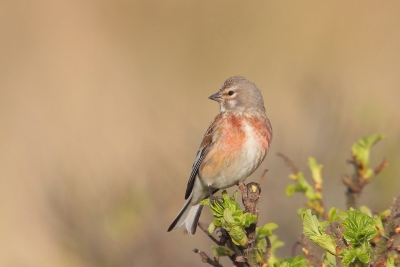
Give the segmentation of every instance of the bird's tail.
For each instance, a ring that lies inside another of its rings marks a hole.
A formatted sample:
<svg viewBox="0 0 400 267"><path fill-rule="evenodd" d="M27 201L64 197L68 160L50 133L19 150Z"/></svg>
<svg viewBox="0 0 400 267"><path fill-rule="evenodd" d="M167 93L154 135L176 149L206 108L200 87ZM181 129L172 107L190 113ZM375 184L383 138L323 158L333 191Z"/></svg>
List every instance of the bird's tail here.
<svg viewBox="0 0 400 267"><path fill-rule="evenodd" d="M186 201L183 207L177 216L168 229L168 232L174 230L178 228L184 223L187 230L189 234L194 235L196 231L199 219L203 206L198 204L196 205L191 205L192 195L190 195L188 199Z"/></svg>

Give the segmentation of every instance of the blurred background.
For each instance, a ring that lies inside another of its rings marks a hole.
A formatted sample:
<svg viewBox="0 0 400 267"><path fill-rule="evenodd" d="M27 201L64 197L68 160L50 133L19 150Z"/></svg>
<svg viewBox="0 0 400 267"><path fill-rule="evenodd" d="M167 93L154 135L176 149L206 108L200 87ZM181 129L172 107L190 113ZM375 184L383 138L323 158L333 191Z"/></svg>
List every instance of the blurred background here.
<svg viewBox="0 0 400 267"><path fill-rule="evenodd" d="M400 189L400 1L337 1L333 2L307 1L82 1L66 1L0 1L0 10L0 266L205 266L191 250L195 248L211 253L211 241L201 232L189 237L182 229L167 234L167 228L183 205L187 180L199 144L207 127L219 110L218 104L206 98L216 92L227 77L241 74L257 84L263 94L267 112L274 129L274 137L269 155L261 166L247 181L258 181L263 169L269 169L262 186L260 223L275 222L280 226L276 232L287 245L277 253L286 257L301 233L301 222L295 211L306 201L303 196L285 197L285 187L292 182L288 177L290 171L276 154L280 152L287 154L308 177L307 157L312 155L323 165L325 205L345 208L345 189L341 181L344 174L353 172L345 161L350 157L350 146L361 137L373 133L384 133L387 137L373 148L371 161L375 166L385 157L391 164L366 189L359 202L377 211L388 208ZM210 213L205 210L200 220L208 225L211 221Z"/></svg>

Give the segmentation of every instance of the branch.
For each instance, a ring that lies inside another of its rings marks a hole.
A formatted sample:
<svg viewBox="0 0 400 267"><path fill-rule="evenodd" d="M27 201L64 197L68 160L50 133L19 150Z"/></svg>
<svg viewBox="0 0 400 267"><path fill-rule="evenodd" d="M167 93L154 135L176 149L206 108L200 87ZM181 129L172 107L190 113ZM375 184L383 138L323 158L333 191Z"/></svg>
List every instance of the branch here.
<svg viewBox="0 0 400 267"><path fill-rule="evenodd" d="M296 255L296 250L298 246L302 244L300 241L296 241L292 246L291 251L291 257L293 257L293 259Z"/></svg>
<svg viewBox="0 0 400 267"><path fill-rule="evenodd" d="M347 206L348 210L351 207L356 208L356 204L357 200L361 193L365 185L371 182L372 179L381 172L384 168L388 166L389 163L384 158L381 163L376 166L373 171L373 175L370 177L365 177L362 170L363 170L364 166L360 165L353 159L346 162L350 164L354 167L355 173L351 176L345 176L343 179L343 183L347 186L347 190L346 194L347 198Z"/></svg>
<svg viewBox="0 0 400 267"><path fill-rule="evenodd" d="M220 231L221 231L221 235L220 240L221 238L221 244L229 246L227 247L233 251L234 251L234 255L230 256L229 257L235 266L241 267L248 266L249 266L245 261L242 250L236 245L233 243L231 238L229 234L226 230L221 228Z"/></svg>
<svg viewBox="0 0 400 267"><path fill-rule="evenodd" d="M385 160L387 159L383 159L381 163L377 166L376 166L374 170L374 174L375 176L380 173L383 169L384 168L388 166L390 164Z"/></svg>
<svg viewBox="0 0 400 267"><path fill-rule="evenodd" d="M243 205L245 206L245 212L249 212L253 215L258 215L258 211L256 207L257 204L260 197L261 189L260 185L257 183L253 182L247 183L249 184L245 185L241 182L239 182L238 186L241 192Z"/></svg>
<svg viewBox="0 0 400 267"><path fill-rule="evenodd" d="M297 168L297 167L291 159L282 153L280 152L278 152L277 155L278 156L282 158L287 166L291 169L291 171L295 174L299 172L299 168Z"/></svg>
<svg viewBox="0 0 400 267"><path fill-rule="evenodd" d="M266 252L264 256L264 262L268 262L271 252L271 246L272 248L271 242L268 236L266 237L265 237L267 244L266 248Z"/></svg>
<svg viewBox="0 0 400 267"><path fill-rule="evenodd" d="M333 235L336 243L339 249L340 250L348 248L343 237L344 228L337 222L332 222L327 230L327 232L329 231L334 234Z"/></svg>
<svg viewBox="0 0 400 267"><path fill-rule="evenodd" d="M259 185L261 186L263 182L264 178L264 177L269 170L268 169L264 169L264 170L260 178Z"/></svg>
<svg viewBox="0 0 400 267"><path fill-rule="evenodd" d="M240 254L241 256L241 252L238 249L236 245L235 245L231 242L228 243L227 241L230 240L230 236L229 235L225 230L221 229L221 235L219 236L220 240L219 241L211 234L210 234L208 230L203 227L199 222L198 224L199 228L213 241L219 246L223 246L228 245L228 248L235 252L235 255L228 256L232 262L233 263L235 264L235 256Z"/></svg>
<svg viewBox="0 0 400 267"><path fill-rule="evenodd" d="M216 239L212 234L210 234L208 230L203 227L200 223L198 223L198 227L213 241L218 245L221 246L221 242Z"/></svg>
<svg viewBox="0 0 400 267"><path fill-rule="evenodd" d="M393 238L396 233L396 219L398 219L398 215L400 207L400 195L394 199L391 209L391 213L385 226L384 230L384 234L381 238L377 244L374 252L371 258L372 258L373 266L378 266L378 264L386 259L387 253L393 249L394 240Z"/></svg>
<svg viewBox="0 0 400 267"><path fill-rule="evenodd" d="M193 252L197 253L198 254L199 254L202 259L202 262L210 264L211 266L218 267L224 267L218 262L213 260L208 256L204 252L197 249L193 249Z"/></svg>
<svg viewBox="0 0 400 267"><path fill-rule="evenodd" d="M310 240L307 236L303 235L302 236L300 239L300 243L303 245L302 250L307 259L309 264L313 266L322 266L322 262L320 260L322 257L322 255L315 255L315 249L310 246Z"/></svg>
<svg viewBox="0 0 400 267"><path fill-rule="evenodd" d="M258 211L256 207L260 197L261 189L260 185L257 183L251 182L245 185L240 181L238 185L241 192L242 196L243 205L245 206L245 212L249 212L253 215L258 215ZM252 253L254 249L257 221L246 228L248 240L246 249L244 250L244 254L246 255L251 267L253 266L256 260L251 257L255 257L255 253ZM266 172L265 170L263 176Z"/></svg>

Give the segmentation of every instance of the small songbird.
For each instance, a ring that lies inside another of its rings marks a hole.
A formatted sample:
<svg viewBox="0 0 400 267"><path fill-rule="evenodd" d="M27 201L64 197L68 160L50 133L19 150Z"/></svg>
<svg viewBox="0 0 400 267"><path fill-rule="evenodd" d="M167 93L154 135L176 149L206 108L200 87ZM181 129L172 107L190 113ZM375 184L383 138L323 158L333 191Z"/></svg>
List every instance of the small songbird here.
<svg viewBox="0 0 400 267"><path fill-rule="evenodd" d="M184 223L189 234L195 234L202 207L199 202L208 197L220 189L228 188L243 181L257 169L264 159L269 149L272 138L272 128L266 114L262 95L256 85L245 78L240 76L234 76L225 81L218 92L208 97L220 103L220 112L215 118L207 130L201 143L194 162L187 186L185 197L186 201L183 207L167 231L175 230Z"/></svg>

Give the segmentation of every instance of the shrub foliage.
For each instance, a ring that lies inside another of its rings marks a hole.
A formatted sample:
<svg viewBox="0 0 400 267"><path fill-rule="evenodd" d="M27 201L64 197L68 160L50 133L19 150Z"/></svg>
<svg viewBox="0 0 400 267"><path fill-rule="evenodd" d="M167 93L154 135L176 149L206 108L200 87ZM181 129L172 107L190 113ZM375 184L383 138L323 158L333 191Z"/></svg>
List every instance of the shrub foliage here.
<svg viewBox="0 0 400 267"><path fill-rule="evenodd" d="M374 134L358 140L351 148L351 160L347 161L354 167L354 174L344 176L343 181L347 188L347 210L340 210L334 206L327 210L323 203L323 196L322 191L323 185L322 166L312 156L308 160L312 183L308 182L303 173L297 169L291 160L283 154L279 154L291 170L290 178L295 182L287 186L286 193L289 197L296 193L302 193L306 198L305 207L301 207L299 211L303 225L303 232L298 242L302 248L302 255L292 255L284 259L278 258L275 253L278 248L284 245L273 232L279 225L272 222L258 227L258 211L256 207L261 190L259 184L255 183L243 184L238 184L242 197L243 208L237 201L238 194L237 190L231 197L224 189L221 198L215 201L208 199L203 200L200 204L209 206L215 220L206 228L198 225L217 245L212 247L213 257L208 256L205 252L195 249L193 250L201 256L202 261L210 265L221 267L219 257L229 257L232 262L233 266L291 267L320 266L330 267L339 266L362 267L373 266L400 266L400 246L395 246L395 238L400 235L400 196L394 198L392 207L375 215L368 207L364 206L357 207L357 200L366 185L388 165L385 159L374 168L371 168L369 159L371 147L385 137L381 134ZM317 246L322 248L318 250L312 247Z"/></svg>

